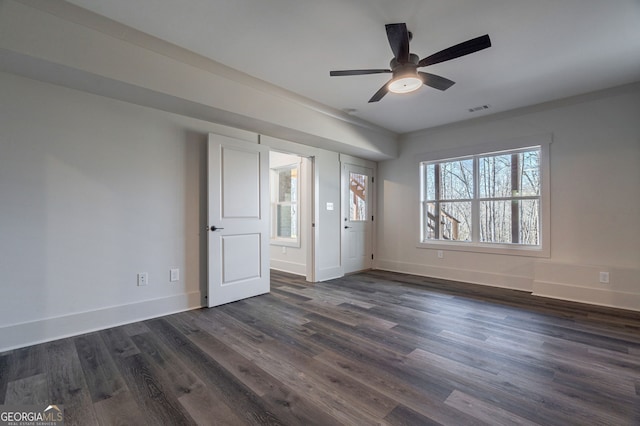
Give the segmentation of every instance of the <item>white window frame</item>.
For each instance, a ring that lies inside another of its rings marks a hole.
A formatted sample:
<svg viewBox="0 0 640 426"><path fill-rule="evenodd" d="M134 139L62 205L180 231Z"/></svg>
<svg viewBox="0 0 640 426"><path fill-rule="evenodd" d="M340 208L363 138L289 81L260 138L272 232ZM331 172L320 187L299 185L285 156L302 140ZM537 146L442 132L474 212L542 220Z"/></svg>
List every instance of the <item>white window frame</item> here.
<svg viewBox="0 0 640 426"><path fill-rule="evenodd" d="M300 237L300 209L301 205L300 200L301 172L300 162L291 164L270 168L270 178L271 198L270 202L271 210L271 219L270 244L276 246L283 246L299 248L301 246ZM277 206L281 204L287 204L278 202L279 176L281 171L296 169L297 174L296 197L296 213L295 217L297 233L297 237L293 238L281 237L277 236Z"/></svg>
<svg viewBox="0 0 640 426"><path fill-rule="evenodd" d="M472 241L423 240L425 223L424 222L424 215L420 214L417 232L418 238L417 248L495 254L541 257L550 257L550 189L549 166L549 150L553 135L545 134L498 142L485 143L458 149L446 150L429 153L418 156L418 165L420 184L418 198L419 212L422 213L423 206L424 188L423 163L430 162L449 161L449 160L495 153L521 150L531 147L540 147L540 192L540 245L485 243L479 242L477 225L473 227L472 232L476 238ZM476 196L472 202L477 203L479 198Z"/></svg>

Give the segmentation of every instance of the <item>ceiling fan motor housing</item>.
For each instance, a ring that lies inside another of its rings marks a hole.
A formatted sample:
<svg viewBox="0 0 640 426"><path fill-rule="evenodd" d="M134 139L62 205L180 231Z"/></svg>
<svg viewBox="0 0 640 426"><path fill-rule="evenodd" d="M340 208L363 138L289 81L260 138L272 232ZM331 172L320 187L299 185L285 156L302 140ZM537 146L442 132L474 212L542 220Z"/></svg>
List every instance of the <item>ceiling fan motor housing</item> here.
<svg viewBox="0 0 640 426"><path fill-rule="evenodd" d="M394 70L398 67L403 66L410 66L414 68L418 68L419 59L418 55L411 53L409 57L407 62L401 63L396 59L398 58L393 57L390 62L390 67L393 71Z"/></svg>
<svg viewBox="0 0 640 426"><path fill-rule="evenodd" d="M387 90L396 93L408 93L417 89L422 86L423 82L417 71L419 57L414 54L409 54L407 62L400 62L394 57L389 64L392 70L393 76L386 86Z"/></svg>

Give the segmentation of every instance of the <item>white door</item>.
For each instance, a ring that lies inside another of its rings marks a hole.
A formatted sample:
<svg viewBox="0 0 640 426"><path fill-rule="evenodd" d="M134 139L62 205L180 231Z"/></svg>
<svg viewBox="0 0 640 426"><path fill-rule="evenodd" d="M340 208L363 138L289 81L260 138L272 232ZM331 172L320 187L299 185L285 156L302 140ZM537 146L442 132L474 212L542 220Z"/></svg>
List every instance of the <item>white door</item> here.
<svg viewBox="0 0 640 426"><path fill-rule="evenodd" d="M373 217L371 211L372 169L349 164L344 164L342 172L343 194L343 211L342 256L343 269L345 274L372 268L373 262L372 237L372 225Z"/></svg>
<svg viewBox="0 0 640 426"><path fill-rule="evenodd" d="M208 306L211 307L270 292L269 259L269 153L266 147L219 135L210 134L208 144Z"/></svg>

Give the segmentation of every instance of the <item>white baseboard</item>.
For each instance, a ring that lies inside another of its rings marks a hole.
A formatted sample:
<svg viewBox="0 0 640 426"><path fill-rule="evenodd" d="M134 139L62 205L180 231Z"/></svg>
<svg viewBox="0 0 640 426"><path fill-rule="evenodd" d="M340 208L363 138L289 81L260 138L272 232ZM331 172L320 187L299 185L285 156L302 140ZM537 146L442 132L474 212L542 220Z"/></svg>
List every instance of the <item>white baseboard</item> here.
<svg viewBox="0 0 640 426"><path fill-rule="evenodd" d="M609 290L584 287L563 283L539 281L534 281L534 295L544 297L602 306L629 310L640 311L640 294Z"/></svg>
<svg viewBox="0 0 640 426"><path fill-rule="evenodd" d="M534 266L533 277L522 276L420 264L411 263L380 259L377 264L377 269L422 276L525 291L537 296L589 304L629 310L640 311L640 293L637 284L638 270L627 268L618 268L543 261L537 261ZM609 271L612 283L604 284L595 282L599 271Z"/></svg>
<svg viewBox="0 0 640 426"><path fill-rule="evenodd" d="M640 291L639 282L640 271L636 268L630 268L609 266L545 261L538 261L534 266L533 294L539 296L636 311L640 311ZM609 273L610 283L599 283L600 271Z"/></svg>
<svg viewBox="0 0 640 426"><path fill-rule="evenodd" d="M504 288L532 292L532 278L523 276L495 273L483 271L468 270L460 268L441 267L437 266L394 261L383 259L379 259L377 265L377 269L428 277L457 281L488 286Z"/></svg>
<svg viewBox="0 0 640 426"><path fill-rule="evenodd" d="M202 307L201 302L201 295L198 291L179 295L90 311L0 327L0 352L28 346L126 324Z"/></svg>
<svg viewBox="0 0 640 426"><path fill-rule="evenodd" d="M325 281L329 280L343 277L344 275L343 271L341 266L335 266L337 267L324 268L317 270L316 281Z"/></svg>
<svg viewBox="0 0 640 426"><path fill-rule="evenodd" d="M290 262L286 261L278 260L272 258L270 261L270 268L276 270L293 274L298 275L306 276L306 265L298 263Z"/></svg>

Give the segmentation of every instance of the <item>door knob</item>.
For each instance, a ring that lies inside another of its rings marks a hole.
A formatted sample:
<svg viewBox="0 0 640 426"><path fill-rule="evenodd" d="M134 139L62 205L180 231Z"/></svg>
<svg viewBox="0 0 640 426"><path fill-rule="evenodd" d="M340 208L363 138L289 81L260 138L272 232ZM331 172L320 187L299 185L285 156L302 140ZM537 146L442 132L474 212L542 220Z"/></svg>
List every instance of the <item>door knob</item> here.
<svg viewBox="0 0 640 426"><path fill-rule="evenodd" d="M344 229L352 228L350 226L344 226Z"/></svg>
<svg viewBox="0 0 640 426"><path fill-rule="evenodd" d="M211 225L210 230L213 231L224 229L224 228L213 226L212 227Z"/></svg>

